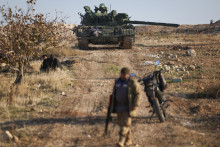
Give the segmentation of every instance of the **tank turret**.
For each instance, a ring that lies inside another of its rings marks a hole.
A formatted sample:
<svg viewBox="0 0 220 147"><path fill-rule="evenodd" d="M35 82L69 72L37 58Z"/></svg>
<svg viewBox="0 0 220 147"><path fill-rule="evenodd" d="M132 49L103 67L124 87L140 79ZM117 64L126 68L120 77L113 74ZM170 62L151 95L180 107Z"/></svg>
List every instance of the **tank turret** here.
<svg viewBox="0 0 220 147"><path fill-rule="evenodd" d="M88 49L88 45L89 43L96 44L119 44L120 47L125 48L132 48L135 38L135 32L136 34L135 27L132 25L134 24L152 25L165 26L172 27L176 27L180 26L178 24L164 23L159 22L139 21L130 20L130 18L127 13L117 13L116 9L108 13L108 8L104 5L106 4L101 3L98 8L96 5L94 10L93 12L89 6L84 6L85 14L77 13L80 15L81 19L81 23L78 27L74 28L74 32L75 32L78 38L79 46L79 48L84 49Z"/></svg>
<svg viewBox="0 0 220 147"><path fill-rule="evenodd" d="M112 10L109 14L108 12L108 8L102 3L103 4L100 4L99 8L95 6L94 12L91 10L89 6L85 6L84 8L86 13L83 16L80 12L79 15L80 15L82 20L81 23L83 25L89 25L93 26L104 25L116 26L117 25L136 24L155 25L174 27L178 27L180 25L176 24L166 23L157 22L135 21L131 21L129 16L125 13L119 13L117 14L116 10Z"/></svg>

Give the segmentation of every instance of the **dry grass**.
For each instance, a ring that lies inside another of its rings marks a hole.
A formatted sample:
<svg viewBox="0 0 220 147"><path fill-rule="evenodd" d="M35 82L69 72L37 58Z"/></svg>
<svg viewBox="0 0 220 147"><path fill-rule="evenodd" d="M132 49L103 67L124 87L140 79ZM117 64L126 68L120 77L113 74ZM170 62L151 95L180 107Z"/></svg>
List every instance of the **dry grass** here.
<svg viewBox="0 0 220 147"><path fill-rule="evenodd" d="M74 93L76 91L71 90L69 85L74 83L68 79L73 78L71 72L76 68L74 75L78 76L75 78L81 78L82 74L85 78L94 78L98 77L90 74L102 73L109 77L118 73L119 67L113 64L106 64L106 66L91 66L87 63L94 59L96 62L98 56L92 53L88 61L81 62L76 65L80 67L68 68L72 71L64 71L52 72L48 74L43 73L39 73L40 61L31 62L31 72L25 74L23 83L16 90L16 107L8 107L5 100L8 96L9 88L16 75L0 75L1 80L5 82L0 82L0 93L1 97L0 104L0 122L5 123L0 131L0 134L5 130L11 127L7 122L8 121L25 120L24 123L29 120L31 121L36 118L47 118L49 121L52 117L57 119L56 123L41 124L35 125L35 123L29 125L25 125L19 128L20 123L17 123L15 135L19 136L21 144L16 144L14 145L27 146L39 146L42 142L53 141L57 139L57 135L56 132L63 131L66 140L66 133L72 128L63 128L67 126L65 121L64 123L64 127L60 127L63 123L58 120L59 118L77 116L82 117L87 116L88 113L84 113L84 108L78 110L82 103L89 102L91 98L95 98L93 94L100 91L101 98L103 92L106 96L109 91L103 90L103 86L98 81L97 84L101 89L95 87L96 83L91 84L91 88L87 81L83 82L75 81L74 84L76 90L81 89L76 93L76 97L72 102L68 96L66 100L59 94L67 89ZM182 55L186 50L176 50L166 47L160 47L148 48L152 52L156 54L162 51L168 56L168 52L177 54L180 61L176 61L175 64L180 64L180 66L197 63L197 65L201 67L200 70L190 71L189 75L182 75L185 73L176 72L177 76L183 76L183 83L169 83L169 89L170 89L181 94L189 92L193 93L200 92L208 93L209 92L216 94L216 90L219 90L219 77L216 69L219 69L218 62L215 64L209 64L213 61L217 61L219 56L213 53L216 49L214 47L210 49L210 55L204 56L207 52L207 46L203 47L203 48L199 46L196 50L197 54L196 58L192 58ZM179 43L198 42L204 39L204 43L216 42L218 39L214 34L213 38L201 35L199 39L196 35L187 36L175 34L168 34L168 36L163 35L147 36L141 37L136 41L145 45L159 45ZM175 99L181 107L186 105L187 111L190 106L201 104L198 100L191 100ZM57 48L50 51L52 53L61 56L70 56L72 49L64 51ZM212 104L213 105L208 105L200 106L204 109L208 108L212 109L214 105L217 108L207 112L214 116L213 110L217 110L218 105ZM72 53L75 54L74 58L88 54L83 51L76 50ZM73 125L72 120L70 127L74 127L73 130L84 131L80 128L81 123ZM77 111L69 109L70 110L62 109L62 107L68 106L68 108L76 105ZM161 60L165 63L173 59L165 57ZM52 109L56 107L60 100L63 100L57 110ZM179 110L179 109L172 108L174 112L175 116ZM89 128L83 124L86 134ZM212 79L206 79L211 75L215 77ZM78 92L81 92L82 96L78 98ZM213 100L205 100L204 103L208 102ZM7 142L4 145L13 145ZM96 103L98 99L91 100ZM32 106L36 108L35 110L31 110ZM87 112L89 108L90 102L86 106L88 107ZM150 67L146 67L146 71L150 69ZM178 119L182 115L178 113ZM147 57L143 57L143 59L150 59ZM171 79L175 75L170 75ZM100 69L105 68L98 71L95 69ZM219 110L214 113L218 114ZM98 106L98 102L94 107ZM204 65L199 63L204 62ZM2 141L0 136L0 143ZM104 102L104 99L100 100ZM56 128L61 128L57 130ZM86 72L88 73L83 75Z"/></svg>
<svg viewBox="0 0 220 147"><path fill-rule="evenodd" d="M63 70L54 72L46 73L39 73L40 61L35 61L37 62L32 62L31 65L33 68L34 72L31 74L26 74L22 83L17 87L16 88L14 92L15 98L15 103L17 107L24 105L30 104L34 105L38 103L42 98L48 97L52 97L56 94L61 93L70 82L68 79L70 76L68 72ZM6 107L7 103L7 99L9 95L10 89L10 87L13 82L15 78L15 75L1 75L0 92L0 98L1 104L0 102L0 107Z"/></svg>
<svg viewBox="0 0 220 147"><path fill-rule="evenodd" d="M47 51L47 53L48 55L53 54L58 57L64 57L62 56L68 57L69 56L73 56L75 52L73 48L67 47L58 47L56 48L52 48Z"/></svg>
<svg viewBox="0 0 220 147"><path fill-rule="evenodd" d="M217 79L213 79L211 80L205 80L205 82L204 82L198 86L200 90L199 89L199 93L202 97L213 98L220 98L220 81Z"/></svg>
<svg viewBox="0 0 220 147"><path fill-rule="evenodd" d="M166 45L183 44L189 44L196 43L207 44L210 42L215 43L219 43L219 40L220 34L184 34L172 34L166 33L168 34L154 33L156 34L147 33L149 34L137 35L137 39L136 44L140 44L149 46L152 45Z"/></svg>
<svg viewBox="0 0 220 147"><path fill-rule="evenodd" d="M174 63L180 67L187 67L190 65L194 65L200 67L193 70L189 70L186 68L189 72L187 75L185 71L177 71L173 70L169 73L165 73L166 78L170 80L174 77L179 77L183 78L183 82L179 84L172 84L174 89L172 90L182 93L190 93L194 94L199 98L215 98L220 97L220 81L219 72L220 74L219 66L220 62L219 57L220 57L219 52L220 51L219 46L219 42L220 34L207 34L199 33L201 34L167 33L154 33L150 33L140 34L135 37L137 37L136 44L142 46L151 50L150 46L159 46L152 48L152 52L158 51L157 52L159 56L161 51L165 53L164 55L161 55L161 59L165 64L173 60ZM181 44L192 49L195 49L197 56L194 58L186 56L185 55L186 50L180 48L174 49L172 45L178 45ZM176 54L179 60L172 58L172 54ZM171 56L171 58L167 58L167 56Z"/></svg>
<svg viewBox="0 0 220 147"><path fill-rule="evenodd" d="M66 93L66 89L73 85L73 82L69 80L72 76L68 70L60 70L55 72L45 73L40 73L39 71L42 61L31 61L30 66L25 73L23 81L20 85L15 87L14 92L14 105L10 106L8 104L8 100L11 90L10 88L12 84L16 77L16 74L8 72L6 73L1 73L0 76L1 81L0 84L0 123L7 122L12 122L18 120L30 120L38 116L44 112L48 112L49 113L59 105L60 101L61 93L64 92ZM9 131L14 134L20 138L32 139L31 134L28 129L24 127L23 132L30 135L21 136L22 131L13 131L13 126L9 126ZM0 144L4 146L8 145L9 141L2 138L3 130L6 128L1 127L0 132Z"/></svg>

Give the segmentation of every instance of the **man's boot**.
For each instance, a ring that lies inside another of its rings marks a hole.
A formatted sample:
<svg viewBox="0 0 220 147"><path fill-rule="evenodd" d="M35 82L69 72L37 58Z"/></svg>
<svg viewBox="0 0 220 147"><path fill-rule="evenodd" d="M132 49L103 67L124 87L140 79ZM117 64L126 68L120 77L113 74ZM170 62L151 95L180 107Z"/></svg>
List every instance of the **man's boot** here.
<svg viewBox="0 0 220 147"><path fill-rule="evenodd" d="M131 132L129 130L125 144L127 146L132 145L131 134Z"/></svg>
<svg viewBox="0 0 220 147"><path fill-rule="evenodd" d="M126 137L122 136L121 136L117 145L120 147L124 147L124 142L125 144Z"/></svg>
<svg viewBox="0 0 220 147"><path fill-rule="evenodd" d="M132 140L131 139L127 139L126 143L124 144L127 146L132 145Z"/></svg>

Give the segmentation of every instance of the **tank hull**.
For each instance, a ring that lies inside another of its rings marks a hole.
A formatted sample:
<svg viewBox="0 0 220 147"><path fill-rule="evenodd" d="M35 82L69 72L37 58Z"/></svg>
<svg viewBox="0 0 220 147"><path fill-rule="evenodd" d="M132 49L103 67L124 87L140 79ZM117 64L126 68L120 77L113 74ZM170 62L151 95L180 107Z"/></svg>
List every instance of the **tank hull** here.
<svg viewBox="0 0 220 147"><path fill-rule="evenodd" d="M112 36L110 37L89 37L85 39L88 39L88 42L95 45L104 45L113 44L117 44L121 41L119 40L122 40L122 37Z"/></svg>
<svg viewBox="0 0 220 147"><path fill-rule="evenodd" d="M96 26L97 28L98 34L94 35L92 29L93 31L93 26L79 26L74 29L74 31L78 39L80 44L80 40L84 40L84 44L86 42L85 40L87 40L88 44L101 45L114 44L118 44L121 46L123 46L123 44L126 38L132 38L133 43L134 42L135 34L136 31L134 26L132 25L126 25L122 26Z"/></svg>

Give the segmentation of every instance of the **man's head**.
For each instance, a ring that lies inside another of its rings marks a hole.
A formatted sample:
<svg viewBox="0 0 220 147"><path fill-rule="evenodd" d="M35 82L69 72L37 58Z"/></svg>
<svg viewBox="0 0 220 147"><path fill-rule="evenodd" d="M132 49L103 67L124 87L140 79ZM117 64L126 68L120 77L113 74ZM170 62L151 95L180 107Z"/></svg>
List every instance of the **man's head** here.
<svg viewBox="0 0 220 147"><path fill-rule="evenodd" d="M107 13L108 9L105 5L104 3L101 3L99 7L100 12L103 13Z"/></svg>
<svg viewBox="0 0 220 147"><path fill-rule="evenodd" d="M47 55L43 55L42 57L44 61L45 60L47 59Z"/></svg>
<svg viewBox="0 0 220 147"><path fill-rule="evenodd" d="M91 13L91 10L89 6L84 6L85 12L87 13Z"/></svg>
<svg viewBox="0 0 220 147"><path fill-rule="evenodd" d="M121 72L120 79L124 81L128 79L129 79L130 75L130 71L127 67L123 67L121 70Z"/></svg>

